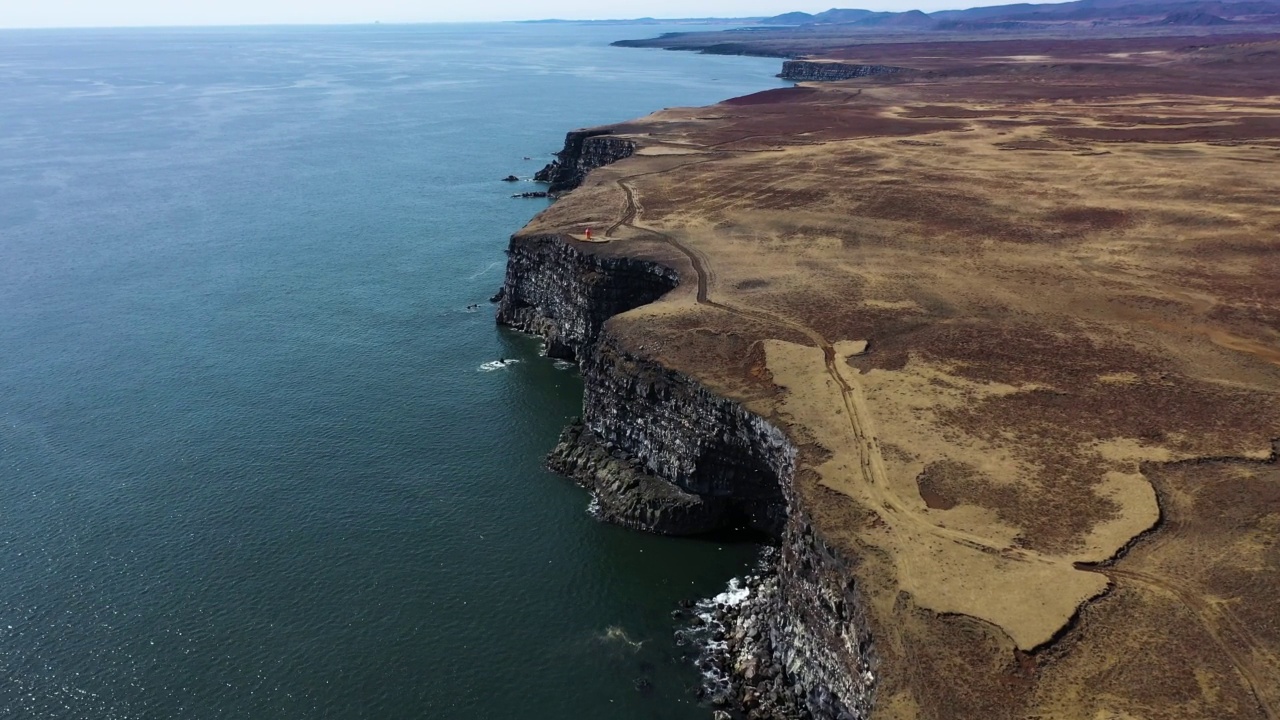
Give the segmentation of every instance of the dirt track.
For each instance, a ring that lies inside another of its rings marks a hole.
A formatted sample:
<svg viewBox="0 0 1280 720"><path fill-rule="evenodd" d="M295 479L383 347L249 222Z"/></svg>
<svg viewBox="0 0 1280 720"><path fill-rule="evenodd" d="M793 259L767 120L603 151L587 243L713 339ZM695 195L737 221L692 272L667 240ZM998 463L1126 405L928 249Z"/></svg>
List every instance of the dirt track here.
<svg viewBox="0 0 1280 720"><path fill-rule="evenodd" d="M1280 470L1269 448L1280 431L1280 271L1280 77L1249 62L1272 57L1272 45L1149 49L1135 58L1095 41L1086 48L1054 45L1054 62L1004 62L908 81L850 83L768 93L696 112L668 111L621 129L655 151L603 169L533 223L532 233L604 223L608 242L590 251L648 256L680 266L697 285L614 320L615 331L668 366L687 373L785 427L802 450L796 492L828 542L854 557L879 657L879 717L1278 718L1280 685Z"/></svg>

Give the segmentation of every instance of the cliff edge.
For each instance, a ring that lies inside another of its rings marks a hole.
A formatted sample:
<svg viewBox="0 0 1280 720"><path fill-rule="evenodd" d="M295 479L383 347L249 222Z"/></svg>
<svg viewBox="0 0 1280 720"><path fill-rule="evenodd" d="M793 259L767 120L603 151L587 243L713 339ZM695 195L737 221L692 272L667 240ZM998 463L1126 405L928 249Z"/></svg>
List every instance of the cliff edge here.
<svg viewBox="0 0 1280 720"><path fill-rule="evenodd" d="M569 192L512 239L498 321L545 336L549 353L581 362L585 387L583 422L567 431L550 462L595 492L603 517L631 527L677 534L748 525L780 538L774 571L727 630L733 699L748 717L921 718L1277 717L1280 707L1280 474L1274 442L1280 432L1280 226L1274 165L1280 158L1280 88L1267 63L1275 43L1188 46L1148 39L1137 54L1123 41L949 43L948 70L885 82L875 75L761 93L693 111L674 110L567 142L559 160ZM923 66L935 48L901 44L857 64ZM585 159L582 151L593 141L627 150Z"/></svg>

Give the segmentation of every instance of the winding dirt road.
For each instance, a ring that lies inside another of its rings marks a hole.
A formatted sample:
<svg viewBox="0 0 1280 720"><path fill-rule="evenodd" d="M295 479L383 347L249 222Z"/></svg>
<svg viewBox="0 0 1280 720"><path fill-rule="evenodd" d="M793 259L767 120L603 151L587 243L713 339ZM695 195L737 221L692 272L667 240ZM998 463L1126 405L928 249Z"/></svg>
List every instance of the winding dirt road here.
<svg viewBox="0 0 1280 720"><path fill-rule="evenodd" d="M711 158L656 171L637 174L615 180L627 200L622 216L604 233L611 238L623 227L660 240L687 258L697 279L696 303L742 317L786 327L802 334L823 351L825 371L840 391L847 418L850 446L858 449L861 476L876 501L874 509L890 527L910 526L929 535L1008 560L1057 566L1061 566L1064 560L992 542L989 538L939 526L892 491L865 396L857 382L845 376L840 356L831 341L805 324L765 311L728 304L709 298L709 288L715 278L710 263L704 254L667 233L646 226L640 221L645 210L631 181L715 160ZM1222 604L1205 601L1198 593L1167 578L1107 566L1081 564L1075 568L1103 575L1111 584L1130 583L1148 591L1174 597L1196 617L1205 632L1236 669L1268 720L1280 720L1266 695L1267 678L1280 676L1280 662L1266 653L1265 646ZM909 575L911 568L901 568Z"/></svg>
<svg viewBox="0 0 1280 720"><path fill-rule="evenodd" d="M709 286L713 276L708 262L703 254L666 233L639 224L638 219L644 211L635 191L628 181L640 177L661 174L671 169L629 176L615 181L626 195L626 207L622 216L605 234L610 238L622 226L659 239L682 254L689 260L697 279L697 303L736 315L786 327L804 334L823 352L826 372L841 390L853 446L859 448L862 476L875 491L884 520L892 525L900 518L933 535L979 551L1018 561L1057 565L1063 564L1030 551L991 543L987 538L939 526L912 508L890 489L878 440L873 431L868 408L860 388L845 376L835 347L828 339L809 326L768 312L726 304L709 298Z"/></svg>

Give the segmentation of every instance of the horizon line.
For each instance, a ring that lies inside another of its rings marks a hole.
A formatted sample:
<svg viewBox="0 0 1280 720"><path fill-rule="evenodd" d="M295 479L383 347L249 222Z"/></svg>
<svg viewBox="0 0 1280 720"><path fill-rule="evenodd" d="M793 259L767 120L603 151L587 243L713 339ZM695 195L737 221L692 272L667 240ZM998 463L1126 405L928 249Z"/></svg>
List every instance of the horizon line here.
<svg viewBox="0 0 1280 720"><path fill-rule="evenodd" d="M384 20L316 22L293 22L287 21L232 23L178 23L99 25L56 25L14 26L0 25L0 31L17 30L76 30L139 29L195 29L289 27L360 27L372 25L390 25L399 26L424 25L524 24L549 23L680 23L705 22L710 24L716 21L731 22L748 22L762 20L799 11L790 11L773 15L677 17L585 18L547 18L488 20ZM978 0L978 4L970 4L960 0L958 7L934 10L927 13L972 9L1022 3ZM1073 1L1069 0L1031 0L1030 5L1055 5ZM909 12L920 8L895 11L870 11L875 12ZM832 9L858 9L833 7Z"/></svg>
<svg viewBox="0 0 1280 720"><path fill-rule="evenodd" d="M582 18L578 19L556 18L514 20L434 20L372 21L296 22L285 21L237 23L139 24L101 25L64 25L0 26L0 31L141 29L214 29L292 27L355 27L380 26L463 25L496 24L582 23L637 23L688 22L749 22L774 16L749 16L745 17L709 17L659 18L653 17L631 18Z"/></svg>

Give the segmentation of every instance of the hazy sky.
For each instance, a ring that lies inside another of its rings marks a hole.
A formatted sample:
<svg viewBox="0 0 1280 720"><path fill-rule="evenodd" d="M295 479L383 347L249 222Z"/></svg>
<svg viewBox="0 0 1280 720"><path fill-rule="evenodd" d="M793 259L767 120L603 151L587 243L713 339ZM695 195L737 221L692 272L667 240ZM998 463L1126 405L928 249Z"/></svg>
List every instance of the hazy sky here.
<svg viewBox="0 0 1280 720"><path fill-rule="evenodd" d="M300 23L431 22L510 20L551 18L592 19L604 18L729 16L734 17L773 15L792 10L818 12L834 6L889 10L921 9L926 11L1004 2L1009 0L968 1L958 0L849 0L840 2L796 0L0 0L0 27L41 27Z"/></svg>

